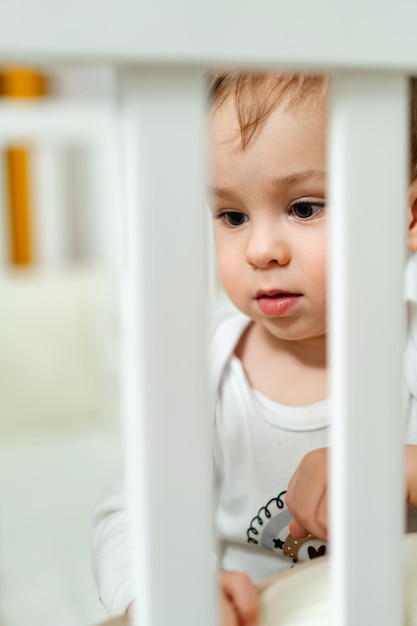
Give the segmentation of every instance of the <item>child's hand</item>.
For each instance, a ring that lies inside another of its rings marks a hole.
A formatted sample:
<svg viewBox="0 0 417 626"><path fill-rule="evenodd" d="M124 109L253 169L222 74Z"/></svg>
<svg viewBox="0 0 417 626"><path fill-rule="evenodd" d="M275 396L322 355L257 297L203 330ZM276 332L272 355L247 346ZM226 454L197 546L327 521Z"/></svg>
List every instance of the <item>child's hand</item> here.
<svg viewBox="0 0 417 626"><path fill-rule="evenodd" d="M242 572L226 571L220 573L220 626L256 626L258 622L259 602L256 589L250 578Z"/></svg>
<svg viewBox="0 0 417 626"><path fill-rule="evenodd" d="M286 495L286 503L294 519L290 524L290 531L293 536L300 538L310 533L316 538L326 541L328 536L328 522L327 489L328 476L327 472L328 452L327 448L320 448L307 453L303 458L290 481Z"/></svg>

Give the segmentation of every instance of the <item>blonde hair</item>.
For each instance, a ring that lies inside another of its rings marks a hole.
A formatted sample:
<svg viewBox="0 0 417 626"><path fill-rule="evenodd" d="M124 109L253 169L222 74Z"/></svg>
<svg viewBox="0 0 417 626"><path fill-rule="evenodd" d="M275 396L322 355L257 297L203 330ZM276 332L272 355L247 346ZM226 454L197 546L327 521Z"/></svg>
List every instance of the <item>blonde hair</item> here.
<svg viewBox="0 0 417 626"><path fill-rule="evenodd" d="M298 105L314 98L325 102L328 91L328 78L323 75L295 74L281 73L256 73L233 71L213 74L211 78L210 87L212 110L214 114L229 98L233 100L241 135L241 143L242 151L246 148L255 134L276 107L280 103L290 106Z"/></svg>
<svg viewBox="0 0 417 626"><path fill-rule="evenodd" d="M277 72L267 72L265 73L233 71L229 72L219 72L212 75L210 83L210 88L212 111L217 111L229 98L233 101L240 129L242 151L246 148L256 133L278 104L283 103L288 106L298 105L313 99L325 103L329 90L329 79L326 75L296 74ZM410 81L410 118L409 163L411 180L417 177L417 77L412 77Z"/></svg>

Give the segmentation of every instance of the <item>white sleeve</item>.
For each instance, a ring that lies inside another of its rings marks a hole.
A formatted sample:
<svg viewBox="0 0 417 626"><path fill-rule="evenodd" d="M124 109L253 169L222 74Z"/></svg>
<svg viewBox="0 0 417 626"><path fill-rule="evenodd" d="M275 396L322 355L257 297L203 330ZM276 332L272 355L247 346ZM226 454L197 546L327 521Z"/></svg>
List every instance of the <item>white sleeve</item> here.
<svg viewBox="0 0 417 626"><path fill-rule="evenodd" d="M417 304L410 300L407 304L408 321L407 338L405 350L405 377L406 393L408 394L407 421L407 443L417 444Z"/></svg>
<svg viewBox="0 0 417 626"><path fill-rule="evenodd" d="M132 601L136 599L134 563L131 550L133 535L133 526L132 517L129 513L125 491L121 480L110 487L103 501L97 510L93 521L92 540L92 563L94 575L102 602L111 616L116 616L124 613ZM212 403L210 414L214 423L215 402L224 366L234 348L239 337L250 320L239 313L227 317L225 323L219 324L218 320L213 325L210 335L210 391Z"/></svg>
<svg viewBox="0 0 417 626"><path fill-rule="evenodd" d="M111 617L124 614L128 606L135 598L133 563L131 556L131 545L132 521L128 511L126 495L121 480L109 488L103 501L97 510L93 520L92 539L92 563L93 571L100 595L100 599Z"/></svg>

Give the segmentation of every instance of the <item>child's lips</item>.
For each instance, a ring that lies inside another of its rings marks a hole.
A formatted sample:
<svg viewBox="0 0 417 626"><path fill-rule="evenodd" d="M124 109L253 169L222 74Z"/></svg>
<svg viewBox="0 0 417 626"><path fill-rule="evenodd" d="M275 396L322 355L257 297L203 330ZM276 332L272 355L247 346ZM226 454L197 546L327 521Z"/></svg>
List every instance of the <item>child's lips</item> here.
<svg viewBox="0 0 417 626"><path fill-rule="evenodd" d="M297 304L302 294L290 292L282 290L260 290L255 294L255 299L260 310L265 316L275 317L284 315Z"/></svg>

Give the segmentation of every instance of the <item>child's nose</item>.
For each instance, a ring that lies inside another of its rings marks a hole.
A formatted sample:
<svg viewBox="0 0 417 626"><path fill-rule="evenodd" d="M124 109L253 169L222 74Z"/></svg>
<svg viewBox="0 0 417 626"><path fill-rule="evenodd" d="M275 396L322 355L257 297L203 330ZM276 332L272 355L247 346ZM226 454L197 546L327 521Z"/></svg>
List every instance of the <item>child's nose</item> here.
<svg viewBox="0 0 417 626"><path fill-rule="evenodd" d="M253 232L248 243L246 254L248 263L253 266L259 268L266 268L273 263L282 266L287 265L290 261L290 252L288 244L283 239L276 236L270 230L262 229L258 231Z"/></svg>

